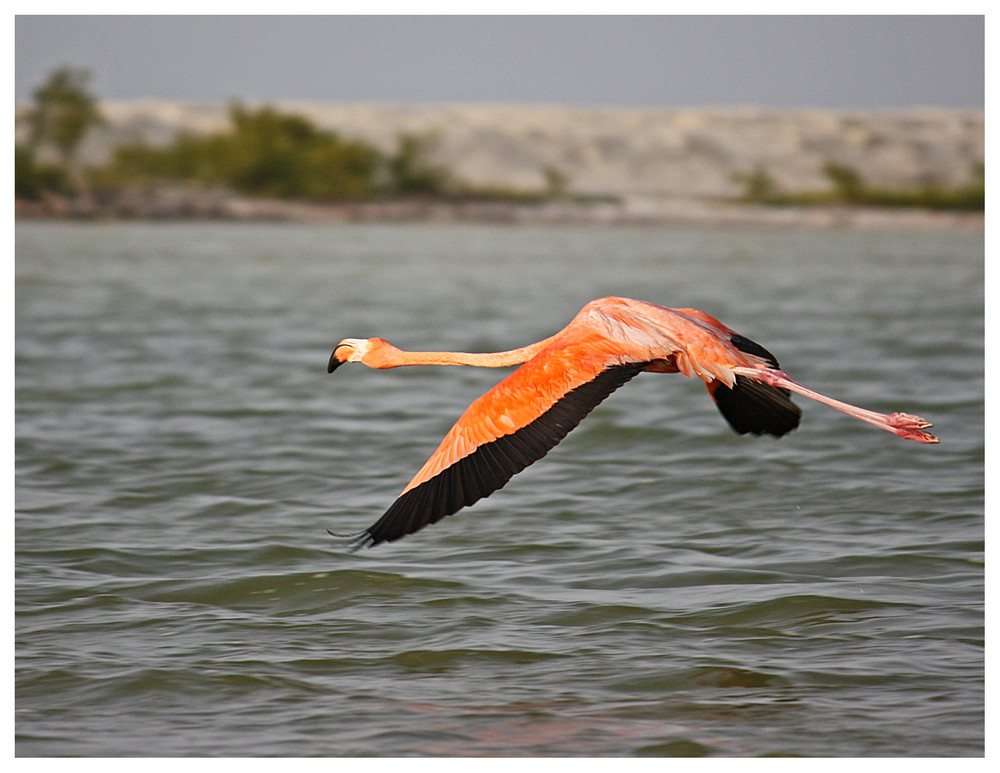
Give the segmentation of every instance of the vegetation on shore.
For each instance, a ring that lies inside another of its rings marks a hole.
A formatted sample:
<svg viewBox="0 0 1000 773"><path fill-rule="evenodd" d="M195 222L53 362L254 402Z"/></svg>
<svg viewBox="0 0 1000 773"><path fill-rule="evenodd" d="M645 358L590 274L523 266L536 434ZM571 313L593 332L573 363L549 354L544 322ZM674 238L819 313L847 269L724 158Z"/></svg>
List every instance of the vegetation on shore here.
<svg viewBox="0 0 1000 773"><path fill-rule="evenodd" d="M77 162L77 152L80 144L91 127L103 121L93 98L86 90L89 75L86 71L62 68L52 74L46 83L34 91L35 106L24 117L28 130L27 142L22 145L15 145L15 194L17 198L35 199L47 192L66 194L77 192L87 186L87 175ZM42 160L46 152L50 155L50 160Z"/></svg>
<svg viewBox="0 0 1000 773"><path fill-rule="evenodd" d="M791 192L781 191L769 173L761 166L751 172L734 175L734 180L745 188L740 198L742 202L775 206L823 206L838 205L893 208L920 208L932 210L982 212L985 208L985 166L980 162L972 171L971 180L967 185L954 188L944 188L929 180L918 189L906 190L877 188L866 183L858 171L846 165L831 162L824 165L823 173L832 185L829 189L817 191Z"/></svg>
<svg viewBox="0 0 1000 773"><path fill-rule="evenodd" d="M586 197L569 194L570 180L562 170L551 166L540 170L544 183L534 190L520 190L501 185L475 186L456 178L448 168L433 161L439 138L434 135L399 134L394 151L386 153L361 140L342 138L337 132L321 129L301 115L284 113L268 105L254 110L237 103L229 107L230 129L205 135L183 134L163 148L140 142L117 146L109 163L89 169L79 162L78 150L88 131L104 121L88 88L89 73L63 66L34 92L34 105L23 117L27 140L15 146L15 197L24 201L81 198L111 200L127 191L148 190L167 183L189 190L223 190L254 198L323 203L412 199L465 202L474 201L533 204L556 200L585 203L618 201L615 197ZM948 190L930 181L917 190L887 190L869 186L855 169L831 161L823 170L832 187L814 192L783 192L763 166L732 177L744 190L735 201L776 206L822 206L839 205L983 212L985 199L984 166L978 164L968 185Z"/></svg>
<svg viewBox="0 0 1000 773"><path fill-rule="evenodd" d="M447 167L432 161L438 140L435 135L399 134L394 151L388 154L361 140L341 138L336 132L320 129L303 116L281 112L269 105L254 110L234 102L229 108L230 129L205 135L182 134L164 148L140 142L117 146L111 160L101 167L85 169L78 163L77 152L88 129L104 121L86 87L89 75L84 71L61 68L34 95L36 104L25 116L28 140L15 148L15 197L36 202L47 195L70 196L85 194L106 198L120 191L170 183L203 188L221 188L249 197L316 202L368 201L373 199L416 198L537 203L566 196L567 176L555 168L544 169L545 186L535 190L519 190L502 186L477 187L458 180Z"/></svg>

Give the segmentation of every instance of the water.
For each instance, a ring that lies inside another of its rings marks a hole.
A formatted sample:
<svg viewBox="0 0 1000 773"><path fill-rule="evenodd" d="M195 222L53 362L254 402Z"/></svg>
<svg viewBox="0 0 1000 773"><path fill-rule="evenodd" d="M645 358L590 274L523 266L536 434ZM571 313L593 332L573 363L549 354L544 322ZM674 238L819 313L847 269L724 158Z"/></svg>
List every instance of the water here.
<svg viewBox="0 0 1000 773"><path fill-rule="evenodd" d="M984 750L984 525L983 240L981 234L399 226L19 224L16 235L16 751L18 755L668 755L976 756ZM383 336L405 348L495 350L535 341L562 327L585 301L611 293L705 310L772 350L792 375L823 392L875 409L913 412L933 420L941 445L909 443L807 400L801 428L780 441L733 435L696 381L643 373L610 398L555 450L487 500L402 541L349 555L325 533L363 529L381 514L468 403L500 378L500 371L454 368L324 370L333 344L342 337Z"/></svg>

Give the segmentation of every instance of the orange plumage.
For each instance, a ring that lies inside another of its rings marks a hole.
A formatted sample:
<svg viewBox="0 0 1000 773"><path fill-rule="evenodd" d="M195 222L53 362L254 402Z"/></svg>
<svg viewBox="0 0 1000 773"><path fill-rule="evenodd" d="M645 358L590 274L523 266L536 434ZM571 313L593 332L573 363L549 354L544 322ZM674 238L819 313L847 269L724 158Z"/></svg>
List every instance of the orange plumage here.
<svg viewBox="0 0 1000 773"><path fill-rule="evenodd" d="M329 363L329 373L345 362L360 362L376 369L423 364L501 367L522 364L514 372L471 404L384 516L358 536L355 548L395 540L451 514L502 487L517 472L542 457L610 393L642 371L700 376L722 413L737 432L781 436L798 426L800 411L788 397L793 390L902 437L930 444L938 440L924 430L932 425L921 418L904 414L879 414L836 401L807 388L787 376L769 351L696 309L674 309L631 299L611 297L589 302L563 330L541 342L501 353L405 352L380 339L344 339L335 348Z"/></svg>

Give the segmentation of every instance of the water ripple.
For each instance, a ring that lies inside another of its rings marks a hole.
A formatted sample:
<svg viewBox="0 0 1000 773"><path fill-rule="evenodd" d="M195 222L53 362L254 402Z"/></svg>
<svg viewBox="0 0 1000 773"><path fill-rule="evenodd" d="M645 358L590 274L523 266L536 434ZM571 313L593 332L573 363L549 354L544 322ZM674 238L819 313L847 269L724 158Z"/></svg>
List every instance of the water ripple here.
<svg viewBox="0 0 1000 773"><path fill-rule="evenodd" d="M16 386L15 743L19 756L329 755L334 756L980 756L984 747L984 403L981 235L472 227L17 225ZM610 398L540 463L476 506L396 543L352 554L325 533L361 530L378 518L465 407L504 373L472 369L324 370L331 345L344 336L382 335L407 348L502 349L547 336L590 298L617 293L711 312L772 349L795 376L842 399L929 415L945 440L934 449L905 443L820 406L805 403L802 427L780 442L732 435L698 382L645 373Z"/></svg>

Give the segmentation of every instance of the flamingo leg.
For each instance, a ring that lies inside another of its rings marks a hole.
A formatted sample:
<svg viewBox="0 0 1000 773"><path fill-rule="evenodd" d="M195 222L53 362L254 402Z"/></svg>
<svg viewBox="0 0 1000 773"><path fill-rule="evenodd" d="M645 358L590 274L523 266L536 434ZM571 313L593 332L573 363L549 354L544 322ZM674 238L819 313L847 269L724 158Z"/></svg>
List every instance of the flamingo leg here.
<svg viewBox="0 0 1000 773"><path fill-rule="evenodd" d="M784 388L829 406L837 410L897 435L902 438L928 444L939 443L938 438L925 430L933 425L921 417L903 413L884 414L872 411L840 401L817 392L794 380L783 371L770 369L761 369L738 366L731 368L733 372L780 388Z"/></svg>

